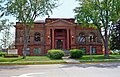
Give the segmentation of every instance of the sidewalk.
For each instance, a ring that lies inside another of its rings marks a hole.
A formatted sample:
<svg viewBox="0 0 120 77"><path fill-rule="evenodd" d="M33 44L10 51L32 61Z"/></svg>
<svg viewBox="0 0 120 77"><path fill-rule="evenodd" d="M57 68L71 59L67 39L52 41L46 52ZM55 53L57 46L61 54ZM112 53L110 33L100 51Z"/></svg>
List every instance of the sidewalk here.
<svg viewBox="0 0 120 77"><path fill-rule="evenodd" d="M67 57L63 57L63 60L67 63L77 64L81 62L78 60L72 59L68 57L70 56L65 56Z"/></svg>

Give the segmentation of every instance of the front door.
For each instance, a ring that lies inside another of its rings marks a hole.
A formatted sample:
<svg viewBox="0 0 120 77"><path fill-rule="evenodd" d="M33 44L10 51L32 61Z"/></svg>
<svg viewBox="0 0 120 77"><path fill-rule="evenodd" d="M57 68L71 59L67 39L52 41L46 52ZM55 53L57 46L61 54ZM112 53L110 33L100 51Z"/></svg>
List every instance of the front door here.
<svg viewBox="0 0 120 77"><path fill-rule="evenodd" d="M63 40L56 40L56 49L63 49Z"/></svg>

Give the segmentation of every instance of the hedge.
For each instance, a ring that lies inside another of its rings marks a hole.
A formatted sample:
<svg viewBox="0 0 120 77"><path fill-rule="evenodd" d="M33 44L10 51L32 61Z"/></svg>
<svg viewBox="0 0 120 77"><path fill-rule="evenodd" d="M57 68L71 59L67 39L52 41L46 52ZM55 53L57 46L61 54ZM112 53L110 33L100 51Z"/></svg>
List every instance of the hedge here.
<svg viewBox="0 0 120 77"><path fill-rule="evenodd" d="M52 50L48 50L48 56L51 58L56 59L60 59L64 56L64 52L61 50L56 50L58 49L54 50L56 49Z"/></svg>
<svg viewBox="0 0 120 77"><path fill-rule="evenodd" d="M83 50L75 49L71 49L70 52L71 58L81 58L83 54Z"/></svg>
<svg viewBox="0 0 120 77"><path fill-rule="evenodd" d="M0 56L3 56L7 53L5 52L0 51Z"/></svg>

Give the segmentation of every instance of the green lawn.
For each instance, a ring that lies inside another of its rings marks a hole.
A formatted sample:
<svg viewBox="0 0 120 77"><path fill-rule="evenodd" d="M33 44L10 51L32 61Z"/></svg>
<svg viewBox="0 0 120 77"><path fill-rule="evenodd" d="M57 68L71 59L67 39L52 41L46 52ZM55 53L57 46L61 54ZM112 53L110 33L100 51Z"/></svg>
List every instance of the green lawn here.
<svg viewBox="0 0 120 77"><path fill-rule="evenodd" d="M16 66L16 64L19 65L35 64L59 64L63 63L61 64L66 63L64 60L60 59L52 59L47 56L27 56L26 59L22 59L22 57L14 58L6 58L0 57L0 65L10 65L8 64L13 65L15 64ZM82 63L87 62L120 62L120 55L109 55L109 57L107 58L104 57L104 55L90 55L92 56L88 55L83 55L83 57L79 59L76 60L80 60L81 63L84 62Z"/></svg>
<svg viewBox="0 0 120 77"><path fill-rule="evenodd" d="M83 55L83 57L79 59L81 63L82 62L92 62L90 61L95 62L120 62L120 55L109 55L109 57L107 58L103 56L105 55Z"/></svg>
<svg viewBox="0 0 120 77"><path fill-rule="evenodd" d="M58 60L52 59L48 58L50 57L44 56L27 56L26 59L22 59L22 57L14 58L6 58L0 57L0 64L53 64L62 63L66 63L61 59L56 59Z"/></svg>

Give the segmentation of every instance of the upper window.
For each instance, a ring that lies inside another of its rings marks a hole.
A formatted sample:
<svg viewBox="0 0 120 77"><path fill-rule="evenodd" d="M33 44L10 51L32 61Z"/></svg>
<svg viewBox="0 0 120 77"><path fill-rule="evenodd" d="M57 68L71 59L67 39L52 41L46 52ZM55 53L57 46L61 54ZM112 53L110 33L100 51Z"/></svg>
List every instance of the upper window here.
<svg viewBox="0 0 120 77"><path fill-rule="evenodd" d="M95 34L91 32L89 36L89 42L95 42Z"/></svg>
<svg viewBox="0 0 120 77"><path fill-rule="evenodd" d="M40 37L40 33L38 32L37 31L34 35L34 40L37 42L41 41Z"/></svg>
<svg viewBox="0 0 120 77"><path fill-rule="evenodd" d="M78 42L80 43L84 43L85 41L85 37L84 33L80 33L78 37Z"/></svg>

